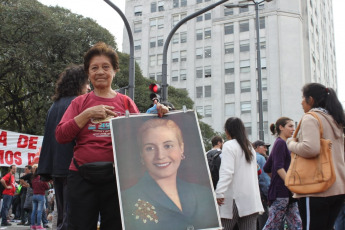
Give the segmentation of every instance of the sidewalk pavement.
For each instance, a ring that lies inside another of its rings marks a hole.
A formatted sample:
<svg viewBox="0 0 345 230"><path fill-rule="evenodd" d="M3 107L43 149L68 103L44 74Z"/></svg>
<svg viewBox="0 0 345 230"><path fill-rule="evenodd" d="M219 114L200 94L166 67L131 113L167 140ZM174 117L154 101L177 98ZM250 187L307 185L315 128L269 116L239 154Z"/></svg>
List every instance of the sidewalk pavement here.
<svg viewBox="0 0 345 230"><path fill-rule="evenodd" d="M17 223L15 222L9 222L13 225L11 226L0 226L0 230L29 230L30 228L30 226L17 225ZM48 223L49 227L49 228L46 229L48 230L52 230L52 223Z"/></svg>

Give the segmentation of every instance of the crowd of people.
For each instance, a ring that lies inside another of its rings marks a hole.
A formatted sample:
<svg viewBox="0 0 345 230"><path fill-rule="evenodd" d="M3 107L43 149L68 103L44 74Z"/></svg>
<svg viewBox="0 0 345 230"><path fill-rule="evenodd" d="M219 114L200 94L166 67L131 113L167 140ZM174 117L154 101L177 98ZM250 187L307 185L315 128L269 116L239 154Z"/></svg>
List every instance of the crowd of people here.
<svg viewBox="0 0 345 230"><path fill-rule="evenodd" d="M331 230L344 203L345 195L345 174L344 149L345 117L343 109L334 90L317 83L311 83L304 86L302 104L305 113L298 138L291 138L295 129L293 120L283 116L269 127L276 139L268 156L267 148L271 145L259 140L251 143L248 139L244 125L240 118L232 117L227 119L224 128L227 140L224 144L222 137L216 137L213 142L212 156L218 156L217 163L218 174L213 184L222 225L225 230L236 229L250 230L263 229L284 229L285 225L290 229L316 229ZM59 77L53 99L54 103L48 111L44 136L39 164L25 167L25 174L19 180L21 191L16 193L14 175L16 171L16 165L10 166L10 172L0 180L5 189L3 194L1 215L2 219L1 226L10 226L7 217L13 200L17 201L15 212L23 225L30 225L30 230L47 228L45 208L51 209L51 202L47 202L50 188L54 187L57 212L57 230L95 230L100 219L100 229L122 229L122 224L115 176L113 151L109 121L111 118L125 115L127 111L132 114L140 113L133 100L113 89L112 84L119 67L119 59L114 49L104 43L97 43L84 55L84 66L69 66ZM306 112L316 112L324 128L324 138L332 140L332 152L337 181L326 191L313 194L294 194L285 186L284 182L291 160L290 151L307 158L315 157L320 153L319 126L318 121ZM143 164L147 164L147 173L142 183L155 183L177 208L177 213L183 209L184 196L179 190L184 186L189 188L193 186L176 178L176 173L180 163L184 158L184 142L180 139L179 129L176 124L158 119L151 120L144 128L147 133L138 139L141 144L160 145L160 140L165 138L164 133L177 142L169 146L169 153L174 162L176 170L163 177L149 166L152 148L143 148L141 154ZM156 101L152 113L158 113L159 117L168 112L168 108ZM133 191L134 187L125 194L129 200L134 196ZM199 220L208 221L202 217L203 210L199 210L201 216L195 216ZM205 200L199 199L199 207L208 208L201 205ZM203 191L198 187L192 187L196 190ZM90 82L93 88L91 92Z"/></svg>
<svg viewBox="0 0 345 230"><path fill-rule="evenodd" d="M344 148L345 118L344 111L333 89L318 83L308 83L302 89L302 107L305 113L302 119L301 128L296 138L291 138L295 130L293 119L286 117L281 117L274 123L270 124L270 130L276 138L269 156L267 154L269 144L259 140L250 144L247 138L242 121L238 118L229 118L226 122L224 128L228 140L224 144L220 156L221 160L219 172L219 181L215 187L215 191L220 210L221 221L225 230L236 229L260 229L269 230L298 229L316 230L321 229L325 230L344 229L344 216L343 212L345 195L345 173ZM331 140L332 144L332 156L337 180L326 191L309 194L297 194L290 191L285 185L285 178L291 162L291 151L305 158L317 157L320 152L320 134L319 125L323 126L323 138ZM317 120L307 112L315 112L319 118L322 124L318 124ZM263 173L257 175L256 168L263 168Z"/></svg>
<svg viewBox="0 0 345 230"><path fill-rule="evenodd" d="M23 174L18 181L15 180L16 166L12 164L9 168L9 172L1 179L1 183L3 184L4 188L2 195L1 216L1 226L11 226L13 222L18 225L31 226L31 228L40 229L49 228L48 222L49 224L48 216L53 216L54 196L54 190L51 182L42 181L37 173L37 164L25 166L25 169Z"/></svg>

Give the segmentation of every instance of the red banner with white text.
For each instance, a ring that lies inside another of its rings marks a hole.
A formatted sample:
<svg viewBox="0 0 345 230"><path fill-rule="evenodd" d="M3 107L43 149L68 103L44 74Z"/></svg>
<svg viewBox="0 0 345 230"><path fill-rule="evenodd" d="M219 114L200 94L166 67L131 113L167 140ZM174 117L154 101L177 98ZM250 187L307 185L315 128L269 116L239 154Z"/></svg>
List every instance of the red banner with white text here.
<svg viewBox="0 0 345 230"><path fill-rule="evenodd" d="M24 168L27 165L31 165L34 160L35 156L39 156L42 143L43 139L43 136L39 136L20 133L13 132L5 130L0 129L0 166L6 166L15 165L20 168Z"/></svg>

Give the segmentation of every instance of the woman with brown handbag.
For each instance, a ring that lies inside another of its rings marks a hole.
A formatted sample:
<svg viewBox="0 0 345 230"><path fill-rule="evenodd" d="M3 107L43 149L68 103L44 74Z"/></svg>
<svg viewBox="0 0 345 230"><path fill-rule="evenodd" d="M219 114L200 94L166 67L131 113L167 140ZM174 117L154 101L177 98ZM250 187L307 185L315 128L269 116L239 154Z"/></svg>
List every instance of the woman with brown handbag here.
<svg viewBox="0 0 345 230"><path fill-rule="evenodd" d="M295 194L294 197L299 199L299 209L303 224L303 229L309 230L318 229L329 230L333 229L333 225L342 206L345 196L345 172L344 149L345 117L343 108L337 97L335 92L332 88L328 88L321 84L317 83L309 83L304 86L302 90L303 94L302 102L302 106L305 113L312 111L316 113L321 121L323 128L323 138L328 139L332 141L332 154L336 177L336 180L330 188L323 192L311 194ZM299 132L298 139L292 139L287 142L289 150L305 158L312 158L317 156L320 152L320 134L318 121L311 114L305 114L302 119L301 127Z"/></svg>

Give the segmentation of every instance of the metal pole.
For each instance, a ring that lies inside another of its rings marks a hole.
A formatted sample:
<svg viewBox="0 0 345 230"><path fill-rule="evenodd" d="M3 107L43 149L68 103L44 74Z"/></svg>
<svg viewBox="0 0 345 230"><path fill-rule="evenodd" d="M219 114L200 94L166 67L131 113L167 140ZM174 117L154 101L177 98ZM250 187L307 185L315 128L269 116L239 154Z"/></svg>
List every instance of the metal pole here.
<svg viewBox="0 0 345 230"><path fill-rule="evenodd" d="M184 18L176 24L172 30L170 32L166 39L163 50L162 77L162 100L163 102L167 100L168 96L168 92L167 75L167 53L170 42L172 37L179 27L186 22L195 17L214 8L219 5L223 3L229 1L227 0L222 0L218 2L217 2L194 13Z"/></svg>
<svg viewBox="0 0 345 230"><path fill-rule="evenodd" d="M259 139L263 141L264 141L263 119L263 109L262 92L262 88L261 69L261 62L260 43L260 37L259 30L260 32L259 21L259 15L258 13L259 3L254 1L255 5L256 19L256 26L257 46L257 62L258 82L258 90L259 110Z"/></svg>
<svg viewBox="0 0 345 230"><path fill-rule="evenodd" d="M129 83L128 87L129 95L128 95L133 101L134 99L135 79L135 68L134 49L134 42L132 32L128 21L122 11L114 4L109 0L104 0L107 4L111 6L121 17L125 25L126 29L128 33L130 46L130 52L129 71Z"/></svg>

